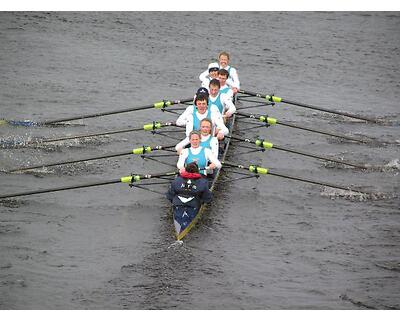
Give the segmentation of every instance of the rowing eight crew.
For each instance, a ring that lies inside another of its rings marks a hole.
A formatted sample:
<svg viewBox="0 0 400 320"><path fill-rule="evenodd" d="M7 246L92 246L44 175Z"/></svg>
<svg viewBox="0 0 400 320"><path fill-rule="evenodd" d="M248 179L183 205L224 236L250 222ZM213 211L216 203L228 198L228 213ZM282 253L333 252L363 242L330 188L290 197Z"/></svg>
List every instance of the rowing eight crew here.
<svg viewBox="0 0 400 320"><path fill-rule="evenodd" d="M236 81L238 87L239 83L236 70L228 65L230 55L224 52L219 55L220 65L230 68L231 74L225 69L221 68L215 73L214 67L209 70L210 76L208 89L202 87L197 91L194 101L194 105L189 106L179 117L176 122L177 126L186 126L186 138L177 144L175 148L179 155L177 166L180 171L184 171L185 164L195 161L197 162L201 173L205 175L213 171L212 169L221 167L218 157L218 140L223 140L229 131L225 124L226 119L231 117L237 110L232 100L237 88L229 86L229 82ZM190 148L184 148L190 144Z"/></svg>
<svg viewBox="0 0 400 320"><path fill-rule="evenodd" d="M212 195L208 187L208 182L205 177L216 168L220 169L222 165L218 159L219 147L218 140L222 140L229 131L225 124L225 120L230 117L236 112L236 108L232 101L240 86L236 69L229 66L229 54L222 52L219 56L219 63L210 64L208 69L199 76L203 86L195 94L194 105L188 106L175 123L179 126L186 125L186 138L176 145L176 149L179 155L177 166L180 174L170 185L167 197L176 208L174 220L180 221L181 226L185 226L192 221L202 203L211 201ZM178 210L181 206L185 210ZM190 144L189 149L185 147Z"/></svg>

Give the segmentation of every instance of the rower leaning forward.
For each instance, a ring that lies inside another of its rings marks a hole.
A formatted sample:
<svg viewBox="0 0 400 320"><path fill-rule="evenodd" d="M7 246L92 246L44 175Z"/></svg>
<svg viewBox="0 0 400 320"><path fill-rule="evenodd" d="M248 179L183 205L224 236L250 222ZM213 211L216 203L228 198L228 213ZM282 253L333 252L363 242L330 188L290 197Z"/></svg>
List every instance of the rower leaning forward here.
<svg viewBox="0 0 400 320"><path fill-rule="evenodd" d="M228 134L229 130L224 123L223 118L217 107L213 104L209 105L208 102L209 98L208 93L202 93L206 88L201 88L197 91L201 91L196 94L194 102L194 105L188 106L182 114L178 118L176 121L177 126L186 126L186 136L189 136L190 132L194 130L200 130L200 124L201 120L207 118L211 120L213 126L212 130L212 134L220 140L224 139L224 136Z"/></svg>

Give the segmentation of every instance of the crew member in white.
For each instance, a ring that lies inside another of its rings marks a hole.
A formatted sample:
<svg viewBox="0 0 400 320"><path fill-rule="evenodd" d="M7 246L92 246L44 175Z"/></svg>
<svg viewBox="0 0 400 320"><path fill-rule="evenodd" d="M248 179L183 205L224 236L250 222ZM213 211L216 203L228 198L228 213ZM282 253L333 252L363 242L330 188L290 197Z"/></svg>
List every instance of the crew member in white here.
<svg viewBox="0 0 400 320"><path fill-rule="evenodd" d="M201 134L197 131L192 131L189 135L189 139L191 146L190 148L183 149L179 157L177 164L177 167L181 173L185 170L185 164L193 162L196 162L199 168L201 173L205 175L208 170L212 170L216 168L221 168L222 164L218 159L212 152L211 149L200 146L201 138Z"/></svg>
<svg viewBox="0 0 400 320"><path fill-rule="evenodd" d="M219 143L217 138L211 135L212 127L212 123L210 119L206 118L200 121L200 128L201 140L200 145L211 150L214 155L214 156L218 158ZM175 148L178 153L178 155L181 154L182 150L190 143L189 138L190 137L186 137L186 138L177 144Z"/></svg>
<svg viewBox="0 0 400 320"><path fill-rule="evenodd" d="M199 77L199 78L201 82L201 86L207 88L209 87L209 84L211 80L216 78L218 77L218 73L219 67L218 63L214 62L212 63L210 63L208 67L208 74L204 75L206 76L201 76L205 73L202 73Z"/></svg>
<svg viewBox="0 0 400 320"><path fill-rule="evenodd" d="M184 112L180 115L176 122L177 126L186 126L186 135L188 136L191 131L196 130L200 130L200 121L205 118L209 118L214 126L212 131L214 136L221 140L229 133L229 129L225 125L221 114L216 106L212 104L213 105L208 106L208 96L201 93L196 96L195 101L195 105L188 106Z"/></svg>
<svg viewBox="0 0 400 320"><path fill-rule="evenodd" d="M232 97L226 94L222 94L220 91L220 81L216 79L212 79L210 82L209 89L210 94L209 97L209 104L212 104L216 105L218 109L224 118L229 118L236 112L236 108L234 104L233 105Z"/></svg>
<svg viewBox="0 0 400 320"><path fill-rule="evenodd" d="M220 83L220 88L219 92L228 96L232 99L234 94L234 92L231 88L227 83L228 76L229 76L228 72L224 69L220 69L218 72L218 79Z"/></svg>

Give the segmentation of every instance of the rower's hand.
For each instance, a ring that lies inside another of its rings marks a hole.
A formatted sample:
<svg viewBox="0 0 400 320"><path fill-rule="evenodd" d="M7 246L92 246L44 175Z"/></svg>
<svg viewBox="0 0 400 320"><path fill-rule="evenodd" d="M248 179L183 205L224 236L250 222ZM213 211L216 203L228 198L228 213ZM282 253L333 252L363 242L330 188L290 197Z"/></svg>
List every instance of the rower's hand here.
<svg viewBox="0 0 400 320"><path fill-rule="evenodd" d="M183 149L181 147L177 147L179 148L176 148L177 154L180 155Z"/></svg>
<svg viewBox="0 0 400 320"><path fill-rule="evenodd" d="M237 93L239 89L236 87L232 87L232 90L235 95Z"/></svg>
<svg viewBox="0 0 400 320"><path fill-rule="evenodd" d="M232 115L232 113L230 112L226 112L224 115L225 118L230 118Z"/></svg>
<svg viewBox="0 0 400 320"><path fill-rule="evenodd" d="M216 137L217 137L218 140L223 140L224 138L224 134L220 131L219 131Z"/></svg>
<svg viewBox="0 0 400 320"><path fill-rule="evenodd" d="M185 168L181 168L180 170L179 168L179 173L182 174L185 172Z"/></svg>

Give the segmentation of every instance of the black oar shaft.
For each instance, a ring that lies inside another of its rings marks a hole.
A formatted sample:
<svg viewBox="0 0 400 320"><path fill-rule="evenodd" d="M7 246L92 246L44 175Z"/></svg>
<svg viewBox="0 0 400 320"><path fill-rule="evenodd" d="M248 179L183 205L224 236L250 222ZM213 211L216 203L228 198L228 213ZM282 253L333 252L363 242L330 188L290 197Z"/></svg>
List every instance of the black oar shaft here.
<svg viewBox="0 0 400 320"><path fill-rule="evenodd" d="M0 199L10 198L31 195L46 193L75 189L91 187L106 185L120 183L124 183L133 184L140 181L140 180L156 178L167 177L173 176L179 172L175 171L172 171L170 172L161 173L142 175L134 175L118 178L120 179L107 180L89 183L80 184L68 186L64 186L45 189L36 190L0 195Z"/></svg>
<svg viewBox="0 0 400 320"><path fill-rule="evenodd" d="M298 129L321 134L335 137L347 140L363 143L367 142L365 141L364 140L352 137L350 137L336 133L326 131L317 129L309 128L304 126L296 125L286 122L280 120L276 123L278 124L289 127L296 128Z"/></svg>
<svg viewBox="0 0 400 320"><path fill-rule="evenodd" d="M301 107L319 111L335 114L344 116L356 119L361 120L377 123L379 119L375 119L363 116L356 115L348 112L334 110L325 108L304 103L290 100L273 96L274 95L269 95L250 91L246 90L239 90L240 93L246 94L257 97L262 98L268 98L273 101L285 103Z"/></svg>
<svg viewBox="0 0 400 320"><path fill-rule="evenodd" d="M94 156L78 159L74 159L63 161L48 163L35 165L26 167L15 168L7 171L10 173L35 169L60 165L70 164L75 163L87 161L104 159L109 158L122 156L136 154L134 151L137 150L145 150L140 153L136 153L139 154L150 152L144 149L149 148L149 147L144 146L133 150L106 154L98 156ZM176 145L172 145L168 146L162 146L150 147L151 151L157 150L168 149L173 147Z"/></svg>
<svg viewBox="0 0 400 320"><path fill-rule="evenodd" d="M38 194L53 192L59 191L76 189L90 187L105 185L112 184L121 183L121 179L116 179L114 180L110 180L87 184L81 184L69 186L58 187L45 189L29 191L24 192L1 195L0 194L0 199L10 198L15 197L31 195Z"/></svg>
<svg viewBox="0 0 400 320"><path fill-rule="evenodd" d="M83 134L72 136L66 137L62 137L50 139L41 140L40 143L46 143L62 141L82 138L86 138L104 135L109 135L122 133L138 131L142 131L144 127L141 127L137 128L132 128L119 130L102 132L87 134Z"/></svg>
<svg viewBox="0 0 400 320"><path fill-rule="evenodd" d="M362 120L370 122L378 122L378 120L376 119L371 118L363 116L356 115L348 112L333 110L328 109L299 102L288 100L283 98L281 102L301 107L320 111L344 116L360 120Z"/></svg>
<svg viewBox="0 0 400 320"><path fill-rule="evenodd" d="M356 164L349 162L332 158L314 154L298 150L286 147L281 147L275 144L274 144L272 148L288 152L305 156L322 160L334 162L354 167L362 169L366 169L365 165Z"/></svg>
<svg viewBox="0 0 400 320"><path fill-rule="evenodd" d="M367 167L363 165L359 164L356 164L346 161L324 156L311 153L287 147L282 147L278 145L267 142L261 139L257 140L257 141L246 138L242 138L234 136L226 136L228 137L239 141L251 143L256 145L262 148L271 148L283 151L301 155L322 160L334 162L354 167L362 169L366 169Z"/></svg>
<svg viewBox="0 0 400 320"><path fill-rule="evenodd" d="M109 131L93 133L82 134L73 136L63 137L41 140L40 143L45 143L61 141L75 139L92 137L104 135L109 135L138 131L152 131L152 132L166 126L174 126L179 127L174 123L170 122L162 123L154 121L153 123L147 124L141 127L135 128L130 128L111 131ZM35 141L31 143L39 143Z"/></svg>
<svg viewBox="0 0 400 320"><path fill-rule="evenodd" d="M294 180L300 181L313 184L339 189L347 191L357 192L362 193L366 193L366 192L350 187L343 186L326 182L323 182L310 179L301 177L293 176L276 172L269 170L267 173L271 175L289 179Z"/></svg>
<svg viewBox="0 0 400 320"><path fill-rule="evenodd" d="M7 171L10 173L35 169L47 167L51 167L53 166L70 164L80 162L109 158L132 154L132 150L128 152L122 152L106 154L101 156L94 156L85 158L69 160L58 162L47 163L41 164L25 167L15 168Z"/></svg>
<svg viewBox="0 0 400 320"><path fill-rule="evenodd" d="M235 167L240 169L247 170L256 174L260 174L271 175L289 179L294 180L300 181L313 184L335 188L343 190L362 193L366 194L367 192L350 187L334 184L328 182L324 182L302 177L293 176L279 172L273 171L270 169L259 167L254 165L248 166L227 162L223 162L223 165L226 165L230 167Z"/></svg>
<svg viewBox="0 0 400 320"><path fill-rule="evenodd" d="M315 133L326 135L343 139L362 143L366 143L366 141L358 138L350 137L336 133L334 133L322 130L314 129L298 125L293 124L265 116L258 115L240 112L241 111L237 111L236 114L249 118L256 119L263 122L290 127Z"/></svg>
<svg viewBox="0 0 400 320"><path fill-rule="evenodd" d="M143 110L150 109L155 107L155 104L148 104L150 105L146 105L137 107L126 108L112 111L103 112L99 112L91 114L81 115L70 117L63 118L52 120L42 121L38 123L41 125L46 125L69 121L78 120L89 118L99 117L103 116L123 113ZM186 99L171 101L169 101L171 105L175 104L188 102L193 101L193 98L188 98L190 99Z"/></svg>

